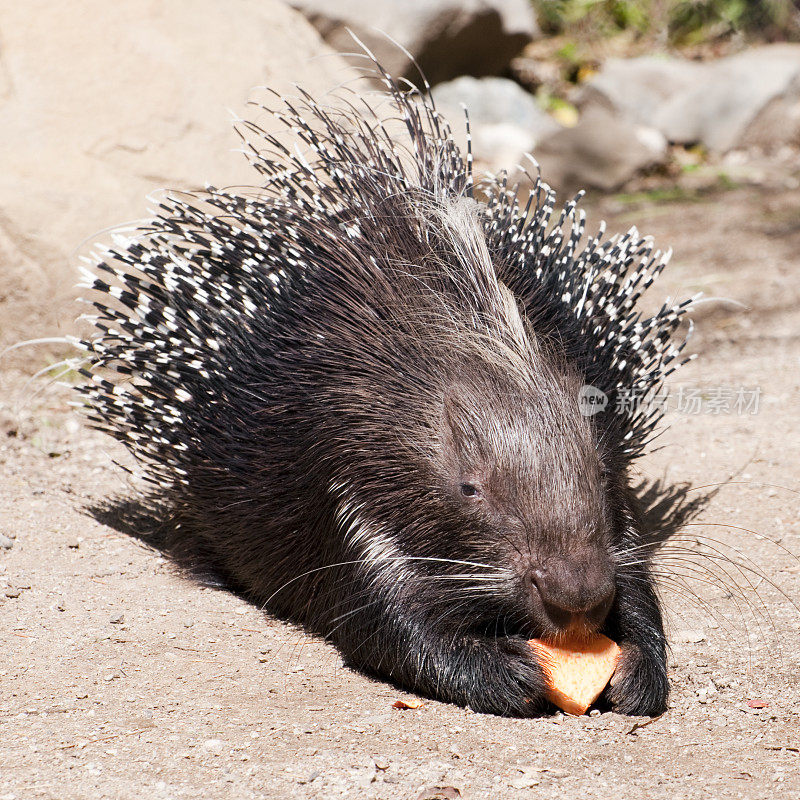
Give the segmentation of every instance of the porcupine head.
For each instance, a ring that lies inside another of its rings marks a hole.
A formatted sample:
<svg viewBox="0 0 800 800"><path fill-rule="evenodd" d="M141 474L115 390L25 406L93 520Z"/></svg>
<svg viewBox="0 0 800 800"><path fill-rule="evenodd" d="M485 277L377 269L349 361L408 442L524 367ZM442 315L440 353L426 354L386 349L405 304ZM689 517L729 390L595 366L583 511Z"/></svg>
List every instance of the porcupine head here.
<svg viewBox="0 0 800 800"><path fill-rule="evenodd" d="M501 175L474 189L471 155L460 150L427 94L403 90L376 65L398 127L365 101L322 104L301 91L271 111L285 124L286 136L275 138L244 122L241 133L261 185L250 191L217 190L164 197L150 222L99 255L85 279L94 307L94 332L82 340L85 404L95 424L121 440L135 454L171 518L175 551L193 553L238 591L333 643L351 666L422 694L498 714L531 715L546 709L542 671L526 639L603 631L620 644L623 655L606 699L618 711L639 714L662 712L667 696L664 634L628 482L628 467L649 441L659 416L644 403L628 407L616 402L623 390L649 397L681 359L671 339L688 304L667 304L650 318L635 310L639 297L667 262L635 229L620 237L588 236L575 200L554 217L554 193L534 175L527 199ZM606 409L589 415L581 404L587 389Z"/></svg>

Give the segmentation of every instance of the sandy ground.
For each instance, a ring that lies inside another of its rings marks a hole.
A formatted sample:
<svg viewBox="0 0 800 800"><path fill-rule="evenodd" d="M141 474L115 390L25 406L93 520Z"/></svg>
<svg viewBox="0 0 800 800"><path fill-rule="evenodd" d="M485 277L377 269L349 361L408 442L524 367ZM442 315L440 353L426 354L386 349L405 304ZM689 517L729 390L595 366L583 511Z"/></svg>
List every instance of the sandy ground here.
<svg viewBox="0 0 800 800"><path fill-rule="evenodd" d="M500 719L427 700L419 710L396 711L391 705L405 694L347 670L332 648L274 620L227 591L202 586L179 575L169 561L138 539L96 521L86 508L99 500L138 492L113 461L127 462L125 453L75 419L66 407L68 391L40 383L26 387L24 373L7 365L0 380L0 800L39 798L538 798L797 798L800 794L800 614L790 599L800 597L800 545L798 464L800 367L800 199L797 192L767 187L729 191L692 202L624 207L612 200L590 210L623 229L634 222L677 251L655 294L703 292L744 302L749 310L717 302L699 307L693 347L701 356L673 378L671 390L701 388L705 406L700 414L669 412L670 428L641 466L643 478L691 483L695 497L714 489L705 508L677 539L682 549L662 558L671 643L670 670L673 688L669 712L651 723L607 713L582 718ZM717 387L760 389L758 414L707 413ZM39 352L30 352L28 370L42 366Z"/></svg>

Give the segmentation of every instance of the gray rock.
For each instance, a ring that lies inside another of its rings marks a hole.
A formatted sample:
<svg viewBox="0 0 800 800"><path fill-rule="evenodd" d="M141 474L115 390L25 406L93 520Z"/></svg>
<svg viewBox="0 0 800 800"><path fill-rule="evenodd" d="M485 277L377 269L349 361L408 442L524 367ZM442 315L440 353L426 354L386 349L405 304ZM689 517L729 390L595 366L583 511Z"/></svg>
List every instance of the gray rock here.
<svg viewBox="0 0 800 800"><path fill-rule="evenodd" d="M478 79L468 76L462 76L452 81L437 85L432 92L434 100L440 110L446 110L462 116L461 103L467 107L471 124L492 124L509 123L530 131L537 139L560 128L553 118L540 108L535 98L513 81L503 78L489 77Z"/></svg>
<svg viewBox="0 0 800 800"><path fill-rule="evenodd" d="M654 122L670 140L680 143L703 142L711 151L722 152L755 144L770 148L793 142L800 130L800 47L784 46L758 48L706 65L700 80L688 89L679 93L662 106L655 116ZM776 124L775 114L784 117L784 122L791 122L791 109L795 110L794 125ZM769 111L772 118L766 126L760 117Z"/></svg>
<svg viewBox="0 0 800 800"><path fill-rule="evenodd" d="M539 107L534 97L512 81L502 78L476 78L463 76L452 81L438 85L433 91L433 97L439 111L450 121L456 138L463 147L465 141L463 104L468 110L473 143L473 154L478 164L493 172L503 169L512 169L543 139L561 129L560 125Z"/></svg>
<svg viewBox="0 0 800 800"><path fill-rule="evenodd" d="M534 13L528 0L382 0L370 2L363 0L290 0L291 5L304 13L329 45L338 50L350 53L359 50L348 29L366 44L390 73L418 82L419 75L410 58L397 44L407 49L420 66L432 85L465 74L479 76L499 74L510 62L539 32Z"/></svg>
<svg viewBox="0 0 800 800"><path fill-rule="evenodd" d="M600 73L582 87L576 99L576 104L582 109L596 105L600 105L638 124L654 126L653 119L667 103L677 96L689 91L706 80L706 65L681 59L646 56L632 59L612 58L605 62Z"/></svg>
<svg viewBox="0 0 800 800"><path fill-rule="evenodd" d="M769 150L788 144L800 145L800 45L779 44L755 48L727 58L701 64L674 59L645 58L609 61L602 71L582 92L578 101L583 110L600 105L623 115L632 122L649 125L659 130L669 141L681 144L701 143L714 152L723 153L734 149L756 146Z"/></svg>
<svg viewBox="0 0 800 800"><path fill-rule="evenodd" d="M533 152L540 165L543 179L560 190L569 192L581 188L595 188L607 191L616 190L642 170L665 161L667 157L667 142L657 130L627 121L602 106L591 106L582 113L578 126L564 129L546 138Z"/></svg>

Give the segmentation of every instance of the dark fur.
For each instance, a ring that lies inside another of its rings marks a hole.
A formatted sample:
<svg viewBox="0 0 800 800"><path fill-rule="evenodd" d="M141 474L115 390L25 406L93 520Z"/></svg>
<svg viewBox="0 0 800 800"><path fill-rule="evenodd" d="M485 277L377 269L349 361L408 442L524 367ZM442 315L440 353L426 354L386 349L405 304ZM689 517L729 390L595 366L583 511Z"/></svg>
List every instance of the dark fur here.
<svg viewBox="0 0 800 800"><path fill-rule="evenodd" d="M97 301L99 335L86 341L93 383L85 389L98 425L123 440L142 461L173 512L175 548L201 557L233 586L267 609L329 639L352 666L412 690L489 713L528 716L547 709L541 668L524 640L533 636L558 636L570 623L605 632L621 645L624 655L606 698L614 709L631 715L663 712L668 691L661 617L626 471L646 443L658 416L610 412L589 418L578 413L578 389L587 382L607 391L613 405L619 386L657 388L677 354L668 343L684 307L666 307L649 321L628 311L661 267L649 244L636 236L578 247L584 228L571 205L558 228L547 232L553 197L540 185L530 218L498 183L483 206L472 200L471 174L442 121L387 80L387 87L408 127L411 166L396 157L397 139L366 112L340 116L306 98L302 112L282 111L310 148L301 159L267 136L271 151L253 150L255 164L268 178L263 194L250 197L212 190L204 197L167 199L152 226L108 254L89 286L106 297L120 285L118 301ZM307 114L323 123L323 133L304 127ZM97 369L113 367L118 389ZM626 280L634 280L634 290L621 300ZM604 268L614 280L598 281Z"/></svg>

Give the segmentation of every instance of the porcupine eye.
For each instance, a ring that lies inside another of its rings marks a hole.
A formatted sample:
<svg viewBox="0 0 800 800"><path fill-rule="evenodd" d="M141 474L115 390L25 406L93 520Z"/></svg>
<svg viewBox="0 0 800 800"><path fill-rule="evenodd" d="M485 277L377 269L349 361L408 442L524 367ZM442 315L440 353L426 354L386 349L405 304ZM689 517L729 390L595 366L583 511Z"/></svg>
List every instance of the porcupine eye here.
<svg viewBox="0 0 800 800"><path fill-rule="evenodd" d="M472 484L468 483L461 483L460 489L462 496L467 497L473 497L478 495L478 490L476 486Z"/></svg>

